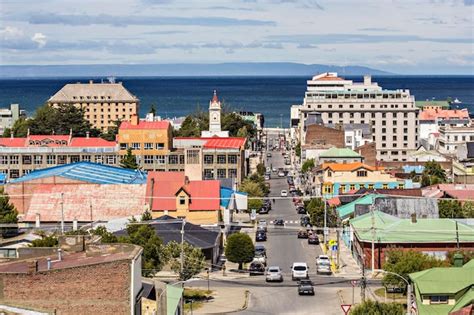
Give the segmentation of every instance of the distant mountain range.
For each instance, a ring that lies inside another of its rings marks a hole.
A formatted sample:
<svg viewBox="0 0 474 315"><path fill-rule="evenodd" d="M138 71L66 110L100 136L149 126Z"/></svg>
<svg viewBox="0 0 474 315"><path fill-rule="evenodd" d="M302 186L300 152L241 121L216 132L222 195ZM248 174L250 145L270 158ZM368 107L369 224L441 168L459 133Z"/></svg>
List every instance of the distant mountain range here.
<svg viewBox="0 0 474 315"><path fill-rule="evenodd" d="M92 65L14 65L16 66L4 65L0 65L0 78L26 78L57 77L77 77L132 76L250 76L311 76L323 72L338 72L341 76L362 75L368 74L373 75L388 75L392 73L361 66L340 66L313 64L308 65L304 64L280 62L281 63L229 63L207 64L140 64L126 65L122 64Z"/></svg>

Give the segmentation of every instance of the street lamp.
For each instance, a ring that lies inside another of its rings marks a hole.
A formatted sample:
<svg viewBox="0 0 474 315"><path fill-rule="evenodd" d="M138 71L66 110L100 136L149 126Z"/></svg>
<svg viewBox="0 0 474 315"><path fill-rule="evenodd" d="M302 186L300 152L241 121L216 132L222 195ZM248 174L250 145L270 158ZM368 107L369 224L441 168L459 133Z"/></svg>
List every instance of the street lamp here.
<svg viewBox="0 0 474 315"><path fill-rule="evenodd" d="M409 281L399 274L381 269L374 269L373 272L377 272L389 274L396 276L404 281L407 285L407 293L406 291L407 297L407 310L406 314L409 315L411 314L410 310L411 304L411 287Z"/></svg>

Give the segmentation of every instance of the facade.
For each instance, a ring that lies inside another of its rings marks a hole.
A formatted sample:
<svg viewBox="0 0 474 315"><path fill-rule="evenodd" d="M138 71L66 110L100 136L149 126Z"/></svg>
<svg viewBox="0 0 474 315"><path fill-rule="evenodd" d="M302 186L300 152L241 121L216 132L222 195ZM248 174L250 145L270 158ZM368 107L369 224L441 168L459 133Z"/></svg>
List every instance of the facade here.
<svg viewBox="0 0 474 315"><path fill-rule="evenodd" d="M184 165L184 156L182 152L176 152L172 146L172 128L170 122L166 121L140 121L136 115L133 115L130 122L122 122L119 129L117 138L119 145L119 154L121 157L126 155L128 147L132 149L138 164L143 170L160 170L164 171L172 169L177 171L183 169Z"/></svg>
<svg viewBox="0 0 474 315"><path fill-rule="evenodd" d="M319 160L317 164L328 163L340 163L345 164L350 163L363 162L363 157L358 154L350 149L346 148L332 148L319 154Z"/></svg>
<svg viewBox="0 0 474 315"><path fill-rule="evenodd" d="M214 94L212 99L209 104L209 131L202 131L201 137L215 137L213 136L222 137L229 137L229 131L221 131L221 103L218 98L216 90L214 90Z"/></svg>
<svg viewBox="0 0 474 315"><path fill-rule="evenodd" d="M441 153L449 155L456 155L458 148L467 142L474 141L474 127L472 126L455 127L447 126L439 127L439 137L436 149Z"/></svg>
<svg viewBox="0 0 474 315"><path fill-rule="evenodd" d="M118 165L118 148L115 142L93 137L73 137L71 135L29 135L24 138L0 138L0 172L4 174L7 179L16 179L32 171L49 167L74 163L82 161L100 163L108 165Z"/></svg>
<svg viewBox="0 0 474 315"><path fill-rule="evenodd" d="M0 303L38 310L51 314L129 314L136 315L141 314L141 265L142 247L130 244L101 244L99 245L88 245L80 250L71 251L63 250L60 254L52 255L48 252L50 263L48 267L47 256L39 255L24 259L14 260L8 263L0 264ZM75 242L76 237L67 237L68 243Z"/></svg>
<svg viewBox="0 0 474 315"><path fill-rule="evenodd" d="M363 83L358 83L338 77L336 73L322 73L307 81L308 85L303 104L298 106L300 135L304 133L305 122L310 112L320 112L323 124L370 124L372 129L372 137L376 145L378 160L395 161L402 161L406 160L410 152L416 149L418 144L418 110L415 106L414 98L408 90L385 90L376 83L372 82L370 76L365 76ZM302 144L306 143L302 138Z"/></svg>
<svg viewBox="0 0 474 315"><path fill-rule="evenodd" d="M416 101L414 105L422 110L442 109L449 109L450 107L450 105L448 101L428 100L424 101Z"/></svg>
<svg viewBox="0 0 474 315"><path fill-rule="evenodd" d="M373 142L372 132L370 124L347 124L343 126L345 143L345 147L353 150L356 148L364 145Z"/></svg>
<svg viewBox="0 0 474 315"><path fill-rule="evenodd" d="M411 180L404 180L398 179L387 173L385 173L384 168L371 166L358 162L353 163L342 164L338 163L324 163L317 169L315 182L317 191L319 189L324 197L329 199L336 195L338 195L363 188L372 189L382 188L383 189L394 189L411 188L412 184Z"/></svg>
<svg viewBox="0 0 474 315"><path fill-rule="evenodd" d="M409 219L398 218L394 216L378 211L374 211L354 218L350 220L351 232L351 237L356 258L368 268L371 268L372 255L374 258L374 267L382 270L387 251L394 250L412 250L435 256L441 259L445 259L448 252L452 251L463 250L474 250L474 227L451 219L417 218L413 216ZM373 237L375 240L375 244L373 253L371 248ZM375 236L372 235L372 224L375 229ZM457 239L459 239L459 249L458 246Z"/></svg>
<svg viewBox="0 0 474 315"><path fill-rule="evenodd" d="M24 116L24 113L20 108L19 104L10 104L10 108L0 108L0 134L4 134L3 133L6 128L12 128L14 124L20 117Z"/></svg>
<svg viewBox="0 0 474 315"><path fill-rule="evenodd" d="M467 127L471 125L469 114L467 109L454 109L452 110L436 108L434 109L426 109L420 112L419 117L419 139L429 139L430 134L438 134L440 126L461 127Z"/></svg>
<svg viewBox="0 0 474 315"><path fill-rule="evenodd" d="M441 314L458 315L466 314L467 315L471 314L474 310L474 259L462 266L433 268L409 274L409 278L412 283L416 306L419 315Z"/></svg>
<svg viewBox="0 0 474 315"><path fill-rule="evenodd" d="M184 218L189 222L196 224L217 224L222 216L220 205L220 182L216 180L209 180L205 181L199 180L190 180L185 176L184 172L149 172L147 180L147 190L146 197L147 203L153 217L160 217L163 215L171 215L178 218Z"/></svg>
<svg viewBox="0 0 474 315"><path fill-rule="evenodd" d="M114 127L116 121L130 121L133 115L137 115L139 111L139 99L133 95L123 86L121 82L117 83L113 82L105 83L94 83L92 80L88 83L81 83L67 84L49 99L47 103L51 106L55 107L70 104L83 109L85 119L90 122L93 127L103 130Z"/></svg>

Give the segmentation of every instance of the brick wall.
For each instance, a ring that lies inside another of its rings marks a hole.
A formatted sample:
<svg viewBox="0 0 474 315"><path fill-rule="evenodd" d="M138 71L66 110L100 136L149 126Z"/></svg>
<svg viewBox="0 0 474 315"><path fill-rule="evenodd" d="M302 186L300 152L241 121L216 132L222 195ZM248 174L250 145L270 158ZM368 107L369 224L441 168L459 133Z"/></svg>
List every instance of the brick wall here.
<svg viewBox="0 0 474 315"><path fill-rule="evenodd" d="M0 274L0 302L49 311L56 311L56 314L112 314L117 315L130 313L130 283L131 279L129 262L125 261L114 262L66 269L55 270L33 274Z"/></svg>
<svg viewBox="0 0 474 315"><path fill-rule="evenodd" d="M364 157L364 163L368 165L375 166L377 161L376 158L376 154L377 154L376 150L376 146L375 142L371 142L373 143L368 143L359 147L355 148L355 152L359 153L360 155Z"/></svg>
<svg viewBox="0 0 474 315"><path fill-rule="evenodd" d="M311 125L307 127L305 142L306 145L332 145L338 148L344 148L345 146L344 135L344 131L332 128L325 127L321 125Z"/></svg>

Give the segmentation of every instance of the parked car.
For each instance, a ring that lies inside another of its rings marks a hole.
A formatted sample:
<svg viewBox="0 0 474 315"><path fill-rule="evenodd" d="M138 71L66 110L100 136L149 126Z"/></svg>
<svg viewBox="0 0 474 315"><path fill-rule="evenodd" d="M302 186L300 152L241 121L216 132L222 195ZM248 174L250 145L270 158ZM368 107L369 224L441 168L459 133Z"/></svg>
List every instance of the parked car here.
<svg viewBox="0 0 474 315"><path fill-rule="evenodd" d="M271 167L266 167L266 172L267 174L271 172Z"/></svg>
<svg viewBox="0 0 474 315"><path fill-rule="evenodd" d="M300 239L307 239L308 237L308 233L307 231L302 229L303 230L299 230L297 236Z"/></svg>
<svg viewBox="0 0 474 315"><path fill-rule="evenodd" d="M251 263L249 267L249 274L250 276L257 275L264 275L265 273L265 267L262 263L254 261L254 262Z"/></svg>
<svg viewBox="0 0 474 315"><path fill-rule="evenodd" d="M331 267L330 263L326 262L321 262L316 265L317 269L317 274L325 274L329 275L332 274Z"/></svg>
<svg viewBox="0 0 474 315"><path fill-rule="evenodd" d="M267 230L267 221L264 219L259 219L258 222L258 227L263 227L266 232Z"/></svg>
<svg viewBox="0 0 474 315"><path fill-rule="evenodd" d="M303 262L294 262L291 268L292 278L292 280L303 279L308 279L309 277L308 271L309 267L308 267L307 263Z"/></svg>
<svg viewBox="0 0 474 315"><path fill-rule="evenodd" d="M317 245L319 244L319 240L318 236L314 233L313 233L308 236L308 244L312 244Z"/></svg>
<svg viewBox="0 0 474 315"><path fill-rule="evenodd" d="M268 199L264 199L263 202L264 206L266 206L270 210L272 209L272 205L270 200Z"/></svg>
<svg viewBox="0 0 474 315"><path fill-rule="evenodd" d="M305 208L301 206L297 206L296 210L298 214L306 214L306 210Z"/></svg>
<svg viewBox="0 0 474 315"><path fill-rule="evenodd" d="M263 253L257 252L256 252L254 257L253 260L254 262L258 262L263 264L265 267L267 262L267 258Z"/></svg>
<svg viewBox="0 0 474 315"><path fill-rule="evenodd" d="M269 266L266 273L266 282L274 281L283 282L283 276L281 268L277 266Z"/></svg>
<svg viewBox="0 0 474 315"><path fill-rule="evenodd" d="M268 152L266 156L270 158L271 156L272 158L272 153Z"/></svg>
<svg viewBox="0 0 474 315"><path fill-rule="evenodd" d="M278 174L279 177L285 177L285 172L283 171L279 171Z"/></svg>
<svg viewBox="0 0 474 315"><path fill-rule="evenodd" d="M281 190L281 195L280 193L281 197L287 197L288 195L288 194L287 190Z"/></svg>
<svg viewBox="0 0 474 315"><path fill-rule="evenodd" d="M255 253L260 253L266 256L266 250L265 246L261 245L256 245L255 248Z"/></svg>
<svg viewBox="0 0 474 315"><path fill-rule="evenodd" d="M312 280L300 280L298 284L298 294L301 295L313 295L315 294L313 285L311 281Z"/></svg>
<svg viewBox="0 0 474 315"><path fill-rule="evenodd" d="M270 176L266 174L264 177L264 180L268 181L269 180L272 178Z"/></svg>
<svg viewBox="0 0 474 315"><path fill-rule="evenodd" d="M284 226L284 220L282 219L277 219L273 221L273 224L277 226Z"/></svg>
<svg viewBox="0 0 474 315"><path fill-rule="evenodd" d="M256 234L256 241L258 242L262 242L267 240L267 236L265 232L261 231L258 231Z"/></svg>
<svg viewBox="0 0 474 315"><path fill-rule="evenodd" d="M277 168L275 167L273 167L272 170L275 174L277 172Z"/></svg>
<svg viewBox="0 0 474 315"><path fill-rule="evenodd" d="M291 165L291 163L289 159L286 159L285 161L285 165Z"/></svg>
<svg viewBox="0 0 474 315"><path fill-rule="evenodd" d="M316 260L317 265L318 264L322 263L326 263L330 264L330 260L328 256L326 255L319 255Z"/></svg>
<svg viewBox="0 0 474 315"><path fill-rule="evenodd" d="M260 214L267 214L269 213L269 209L268 207L264 205L264 206L261 207L258 212Z"/></svg>
<svg viewBox="0 0 474 315"><path fill-rule="evenodd" d="M310 217L306 215L303 215L300 219L300 225L303 226L308 227L306 226L311 226L310 221Z"/></svg>

